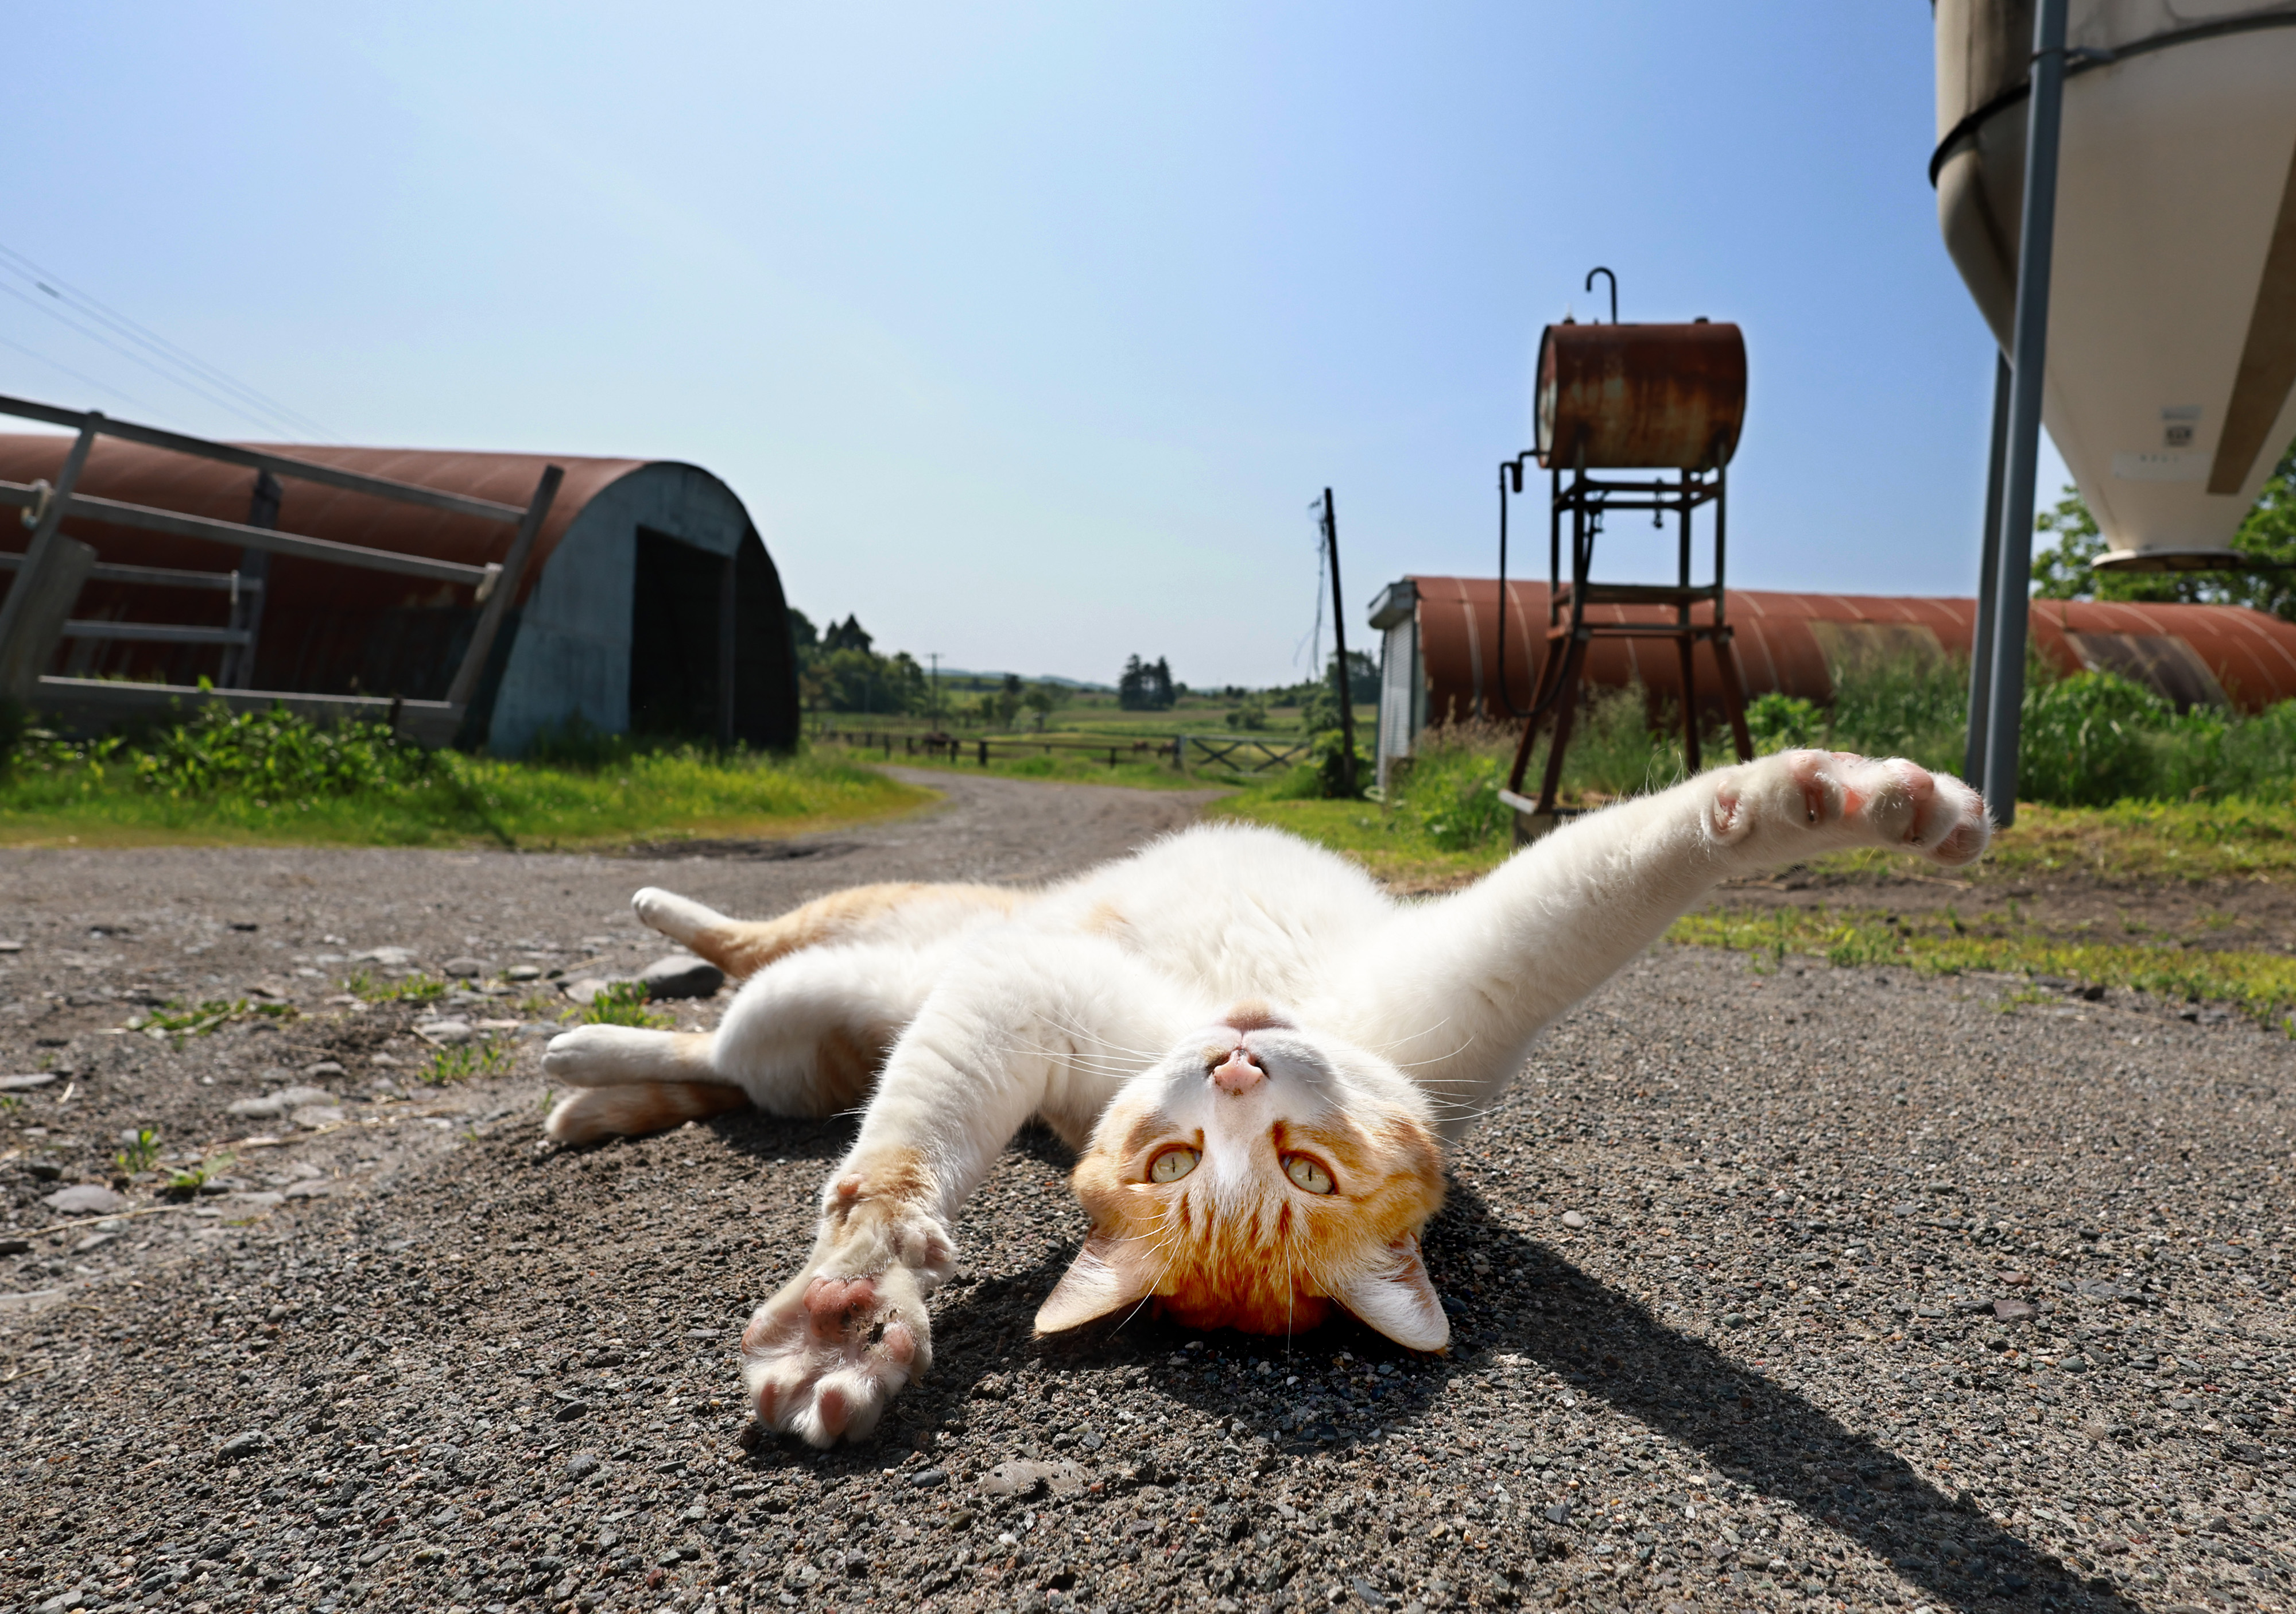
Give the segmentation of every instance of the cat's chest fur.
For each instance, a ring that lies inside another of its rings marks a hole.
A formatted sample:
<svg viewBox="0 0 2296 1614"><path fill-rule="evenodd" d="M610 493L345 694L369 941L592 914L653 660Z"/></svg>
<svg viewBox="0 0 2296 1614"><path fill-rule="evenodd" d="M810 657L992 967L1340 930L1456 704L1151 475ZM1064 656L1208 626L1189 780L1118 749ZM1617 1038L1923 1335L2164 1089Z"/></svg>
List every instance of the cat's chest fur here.
<svg viewBox="0 0 2296 1614"><path fill-rule="evenodd" d="M1112 942L1138 961L1216 1009L1254 998L1302 1007L1316 1002L1396 910L1394 902L1363 871L1334 855L1273 831L1238 826L1193 831L1157 844L1142 853L1047 894L1028 920L1038 927Z"/></svg>

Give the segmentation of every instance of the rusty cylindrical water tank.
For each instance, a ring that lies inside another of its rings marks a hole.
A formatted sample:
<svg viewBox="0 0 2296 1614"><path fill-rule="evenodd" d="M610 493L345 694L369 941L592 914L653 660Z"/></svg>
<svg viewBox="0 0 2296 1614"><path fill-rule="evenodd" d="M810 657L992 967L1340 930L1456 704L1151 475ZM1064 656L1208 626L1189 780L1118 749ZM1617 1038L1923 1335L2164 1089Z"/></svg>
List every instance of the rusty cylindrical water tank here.
<svg viewBox="0 0 2296 1614"><path fill-rule="evenodd" d="M1748 366L1739 326L1701 319L1688 324L1558 324L1545 327L1536 368L1535 446L1542 465L1555 467L1708 470L1726 464L1734 452L1744 413Z"/></svg>

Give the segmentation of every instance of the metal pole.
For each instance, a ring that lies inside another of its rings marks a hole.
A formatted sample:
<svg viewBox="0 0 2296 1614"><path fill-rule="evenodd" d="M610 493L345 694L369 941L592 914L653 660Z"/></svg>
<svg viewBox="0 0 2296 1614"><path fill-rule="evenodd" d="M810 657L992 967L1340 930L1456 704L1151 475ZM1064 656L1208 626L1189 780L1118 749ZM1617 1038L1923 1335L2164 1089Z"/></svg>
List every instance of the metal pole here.
<svg viewBox="0 0 2296 1614"><path fill-rule="evenodd" d="M1973 629L1964 778L1974 783L1982 779L1985 766L1999 568L2001 522L2012 372L2006 358L1997 353L1978 597Z"/></svg>
<svg viewBox="0 0 2296 1614"><path fill-rule="evenodd" d="M2013 334L2008 448L2000 526L1996 625L1983 792L1997 824L2005 828L2014 822L2038 441L2041 423L2059 140L2064 72L2067 0L2038 0L2036 17Z"/></svg>
<svg viewBox="0 0 2296 1614"><path fill-rule="evenodd" d="M1344 605L1336 531L1335 508L1331 488L1324 489L1324 526L1327 547L1332 594L1336 660L1336 678L1342 743L1341 778L1342 793L1351 798L1357 793L1351 690L1344 629Z"/></svg>
<svg viewBox="0 0 2296 1614"><path fill-rule="evenodd" d="M67 455L45 506L35 523L14 581L7 596L0 599L0 661L8 658L12 639L28 628L35 582L61 546L60 526L103 421L101 412L89 411L81 418L80 430ZM19 683L26 692L36 687L41 669L26 659L24 667L12 667L0 675L0 695Z"/></svg>

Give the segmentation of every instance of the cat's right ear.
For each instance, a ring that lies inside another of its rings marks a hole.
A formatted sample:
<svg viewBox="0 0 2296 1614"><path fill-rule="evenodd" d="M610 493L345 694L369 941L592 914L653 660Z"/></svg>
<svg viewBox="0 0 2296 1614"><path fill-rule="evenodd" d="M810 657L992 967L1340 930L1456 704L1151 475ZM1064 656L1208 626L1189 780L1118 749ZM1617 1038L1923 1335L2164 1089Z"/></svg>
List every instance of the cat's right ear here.
<svg viewBox="0 0 2296 1614"><path fill-rule="evenodd" d="M1152 1285L1152 1275L1144 1248L1136 1239L1123 1239L1095 1231L1089 1235L1074 1262L1037 1313L1034 1330L1043 1335L1074 1328L1145 1298Z"/></svg>

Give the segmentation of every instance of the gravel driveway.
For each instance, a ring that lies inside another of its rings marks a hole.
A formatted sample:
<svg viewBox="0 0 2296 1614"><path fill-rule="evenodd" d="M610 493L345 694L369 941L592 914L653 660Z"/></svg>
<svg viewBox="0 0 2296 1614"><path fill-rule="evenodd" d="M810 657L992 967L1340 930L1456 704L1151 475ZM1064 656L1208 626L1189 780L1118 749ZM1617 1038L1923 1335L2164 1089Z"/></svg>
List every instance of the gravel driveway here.
<svg viewBox="0 0 2296 1614"><path fill-rule="evenodd" d="M866 878L1051 877L1185 820L1191 797L932 775L952 801L940 813L792 848L726 847L696 861L275 850L1 853L0 1072L60 1075L0 1110L0 1607L50 1610L1193 1608L2280 1608L2296 1565L2286 1437L2290 1040L2234 1019L2185 1023L2133 999L2022 1004L2007 981L1939 981L1661 947L1560 1025L1457 1162L1453 1198L1426 1242L1456 1331L1447 1357L1416 1357L1349 1324L1282 1343L1134 1324L1037 1344L1029 1322L1083 1232L1058 1143L1027 1134L959 1223L964 1270L936 1304L937 1363L868 1446L827 1453L746 1439L733 1363L747 1311L792 1270L849 1125L738 1117L579 1153L538 1148L534 1039L504 1025L512 1070L430 1088L412 1006L331 1003L353 951L404 945L427 962L611 974L654 956L624 904L649 881L756 913ZM178 1165L209 1157L218 1180L179 1206L136 1184L109 1222L51 1210L47 1197L109 1178L121 1132L144 1126ZM142 999L214 997L250 1011L178 1047L121 1027ZM465 1019L537 1023L539 983L459 1005Z"/></svg>

